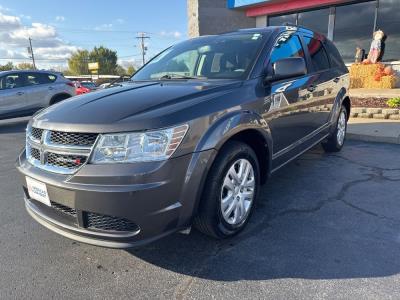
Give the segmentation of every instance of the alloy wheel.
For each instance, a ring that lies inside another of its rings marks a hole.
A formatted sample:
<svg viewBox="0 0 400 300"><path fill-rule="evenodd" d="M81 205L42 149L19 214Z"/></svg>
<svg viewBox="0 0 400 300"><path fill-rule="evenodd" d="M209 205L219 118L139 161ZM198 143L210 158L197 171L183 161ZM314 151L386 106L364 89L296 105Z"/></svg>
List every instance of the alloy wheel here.
<svg viewBox="0 0 400 300"><path fill-rule="evenodd" d="M221 191L221 210L224 220L231 225L237 225L244 221L248 216L254 199L255 187L255 178L253 166L247 159L239 159L232 164L225 176Z"/></svg>

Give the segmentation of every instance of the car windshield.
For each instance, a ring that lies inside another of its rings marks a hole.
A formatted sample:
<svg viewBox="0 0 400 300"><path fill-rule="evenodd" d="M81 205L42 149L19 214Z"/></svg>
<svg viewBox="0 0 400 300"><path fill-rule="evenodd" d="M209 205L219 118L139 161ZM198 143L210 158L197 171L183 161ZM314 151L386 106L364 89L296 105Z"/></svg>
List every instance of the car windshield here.
<svg viewBox="0 0 400 300"><path fill-rule="evenodd" d="M183 42L169 48L158 55L130 78L133 80L164 80L201 78L210 79L244 79L251 69L256 59L258 53L265 39L265 34L250 32L215 36L204 37Z"/></svg>

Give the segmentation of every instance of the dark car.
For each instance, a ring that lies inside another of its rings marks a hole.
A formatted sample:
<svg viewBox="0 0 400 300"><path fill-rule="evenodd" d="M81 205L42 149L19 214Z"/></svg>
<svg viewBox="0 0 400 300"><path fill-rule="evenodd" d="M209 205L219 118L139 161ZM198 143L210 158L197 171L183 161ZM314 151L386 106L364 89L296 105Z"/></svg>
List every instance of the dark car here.
<svg viewBox="0 0 400 300"><path fill-rule="evenodd" d="M193 223L201 232L217 238L225 238L236 234L245 227L253 210L259 188L271 174L313 146L321 142L325 151L338 151L343 147L350 108L348 92L348 72L335 46L323 36L306 29L290 26L243 30L220 35L201 37L180 43L159 54L135 74L130 81L119 86L74 98L51 107L37 114L28 125L26 148L18 157L17 168L21 172L27 210L34 219L55 232L78 241L102 246L123 248L143 244L174 232L190 229Z"/></svg>

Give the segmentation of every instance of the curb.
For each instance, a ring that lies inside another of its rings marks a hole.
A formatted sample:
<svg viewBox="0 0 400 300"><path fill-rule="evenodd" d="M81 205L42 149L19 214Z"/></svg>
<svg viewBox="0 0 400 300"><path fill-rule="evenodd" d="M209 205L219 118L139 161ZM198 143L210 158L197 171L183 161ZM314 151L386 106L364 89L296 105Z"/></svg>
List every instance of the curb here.
<svg viewBox="0 0 400 300"><path fill-rule="evenodd" d="M395 108L391 109L387 108L369 108L355 107L351 109L350 117L355 118L364 118L383 119L396 120L400 120L400 109Z"/></svg>
<svg viewBox="0 0 400 300"><path fill-rule="evenodd" d="M362 134L351 133L347 132L346 137L347 140L352 140L368 142L384 143L400 145L400 137L396 138L395 137L377 136Z"/></svg>

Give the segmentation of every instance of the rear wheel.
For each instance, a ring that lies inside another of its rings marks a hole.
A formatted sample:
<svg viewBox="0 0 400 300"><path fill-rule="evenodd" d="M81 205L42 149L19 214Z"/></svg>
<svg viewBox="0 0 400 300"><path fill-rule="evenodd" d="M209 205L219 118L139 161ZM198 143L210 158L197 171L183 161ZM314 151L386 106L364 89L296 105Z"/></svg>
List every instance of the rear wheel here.
<svg viewBox="0 0 400 300"><path fill-rule="evenodd" d="M198 214L194 222L195 227L200 231L213 237L222 239L236 234L244 228L248 221L252 212L256 198L259 184L259 167L256 155L252 149L247 145L241 142L231 141L226 144L218 156L207 178L200 205Z"/></svg>
<svg viewBox="0 0 400 300"><path fill-rule="evenodd" d="M70 98L70 96L68 95L60 95L53 97L50 102L50 105L52 105L60 102L66 99Z"/></svg>
<svg viewBox="0 0 400 300"><path fill-rule="evenodd" d="M327 141L322 143L323 148L327 152L337 152L341 150L344 144L347 128L347 112L346 108L342 105L336 124L336 128L332 135L327 139Z"/></svg>

